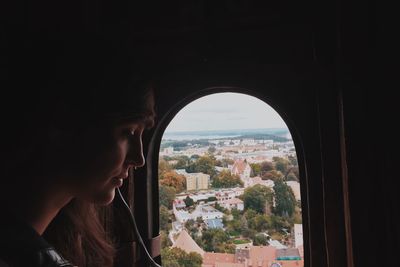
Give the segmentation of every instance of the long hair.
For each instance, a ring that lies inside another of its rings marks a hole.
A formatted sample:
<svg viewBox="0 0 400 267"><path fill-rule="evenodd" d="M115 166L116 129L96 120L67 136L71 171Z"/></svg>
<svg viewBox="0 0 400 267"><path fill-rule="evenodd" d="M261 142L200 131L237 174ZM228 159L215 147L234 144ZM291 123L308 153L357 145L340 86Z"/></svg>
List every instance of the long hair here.
<svg viewBox="0 0 400 267"><path fill-rule="evenodd" d="M44 235L45 239L53 245L59 253L75 265L80 266L102 266L106 267L113 266L113 261L115 254L115 250L113 242L109 234L105 231L104 224L99 216L99 209L110 209L109 205L105 207L96 206L95 204L73 199L69 204L62 209L45 231Z"/></svg>

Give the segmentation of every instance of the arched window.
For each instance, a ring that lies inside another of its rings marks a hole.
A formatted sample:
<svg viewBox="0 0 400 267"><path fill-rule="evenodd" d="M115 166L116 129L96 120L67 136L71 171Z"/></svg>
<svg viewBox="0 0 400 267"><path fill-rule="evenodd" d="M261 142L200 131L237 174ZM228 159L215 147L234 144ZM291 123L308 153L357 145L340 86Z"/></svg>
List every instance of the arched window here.
<svg viewBox="0 0 400 267"><path fill-rule="evenodd" d="M213 266L218 262L242 265L245 261L274 263L278 264L294 260L300 266L304 266L303 243L302 210L300 187L300 178L296 149L291 133L281 116L270 106L256 97L240 93L223 92L207 95L194 100L181 109L169 123L164 132L160 147L158 171L159 185L160 229L163 264L181 264L187 259L201 267L201 262Z"/></svg>

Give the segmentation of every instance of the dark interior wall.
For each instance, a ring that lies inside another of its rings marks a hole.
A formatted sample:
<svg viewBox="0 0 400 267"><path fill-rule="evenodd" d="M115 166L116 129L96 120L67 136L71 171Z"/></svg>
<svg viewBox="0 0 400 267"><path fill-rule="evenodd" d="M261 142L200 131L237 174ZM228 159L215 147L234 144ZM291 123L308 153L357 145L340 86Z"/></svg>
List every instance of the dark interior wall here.
<svg viewBox="0 0 400 267"><path fill-rule="evenodd" d="M335 32L327 31L323 24L313 24L305 6L268 5L257 2L240 2L216 4L204 0L203 5L194 7L187 3L185 11L178 12L181 7L166 7L161 11L151 9L153 16L167 23L159 25L147 25L146 30L138 33L137 53L138 69L157 75L159 91L157 97L158 114L167 121L162 121L158 130L162 131L175 112L195 98L208 93L224 90L245 92L258 97L274 107L287 122L298 142L298 153L304 165L302 186L305 223L306 247L308 244L306 266L344 266L346 262L346 246L343 222L343 211L339 196L341 192L339 151L329 156L329 149L321 156L320 120L328 119L323 125L329 125L331 130L323 132L325 143L338 142L338 132L332 135L338 125L330 125L331 119L337 119L337 92L334 88L334 74L332 70L336 55L335 45L330 42L335 41ZM157 195L156 181L143 180L137 181L138 191L144 192L143 188L147 188L149 202L153 202L150 209L143 207L137 209L138 215L147 212L156 214L158 209L158 199L150 197ZM157 217L147 219L142 216L140 222L143 228L149 225L148 233L151 237L158 233ZM157 162L157 150L147 158L153 163ZM338 164L323 168L322 160L329 162L333 160ZM162 135L156 130L159 135L153 145L157 149ZM332 175L326 170L334 170L339 176ZM331 31L336 22L329 21L332 25L327 25ZM192 24L187 24L185 19L191 18ZM331 196L328 203L325 199L326 195ZM325 175L331 183L324 181ZM325 212L326 208L336 212ZM335 249L328 250L327 245ZM186 13L186 17L178 18ZM206 90L212 86L214 90Z"/></svg>
<svg viewBox="0 0 400 267"><path fill-rule="evenodd" d="M397 31L390 20L395 9L377 1L330 1L322 3L318 1L272 1L238 0L160 1L151 0L131 3L116 8L115 16L122 7L124 16L129 17L131 48L136 76L155 80L158 126L145 136L145 146L153 149L145 151L149 163L147 173L151 179L145 179L146 171L140 169L135 178L135 211L141 232L150 237L158 234L158 193L156 174L159 144L162 132L173 115L192 100L211 92L232 91L244 92L260 98L277 110L287 123L294 137L301 166L306 266L321 267L361 266L399 266L395 258L399 245L399 194L396 186L397 168L395 159L398 153L395 147L398 136L396 130L397 101L390 82L396 77L398 68L392 68L391 63L396 63L394 39ZM99 3L96 8L86 7L95 18L107 17L106 12L102 14ZM107 22L116 25L127 22L122 18L110 17ZM95 23L89 27L104 27ZM23 18L23 9L17 14Z"/></svg>
<svg viewBox="0 0 400 267"><path fill-rule="evenodd" d="M386 59L378 61L379 49L384 49L385 41L381 37L380 46L376 45L378 32L383 38L386 32L379 32L380 22L373 4L354 1L347 3L336 1L325 3L266 3L259 1L199 1L195 3L180 2L170 6L158 6L142 7L138 19L143 28L137 32L138 40L136 45L138 70L154 75L158 83L158 111L160 122L159 127L152 132L158 134L152 144L155 149L147 158L153 163L157 162L157 151L163 129L176 112L191 101L207 93L236 90L256 96L265 101L276 109L286 121L297 141L297 152L304 164L302 186L305 228L306 254L306 266L375 266L380 262L385 266L396 266L397 262L389 255L394 255L398 246L399 232L395 220L398 216L396 188L388 185L393 183L394 153L387 144L382 143L386 132L376 128L371 129L371 119L382 127L393 128L390 123L379 123L390 114L390 97L379 81L383 76ZM153 203L147 211L154 212L156 217L142 218L141 222L143 229L150 222L149 235L156 235L158 230L157 215L158 205L156 181L141 180L138 191L147 188L149 202Z"/></svg>

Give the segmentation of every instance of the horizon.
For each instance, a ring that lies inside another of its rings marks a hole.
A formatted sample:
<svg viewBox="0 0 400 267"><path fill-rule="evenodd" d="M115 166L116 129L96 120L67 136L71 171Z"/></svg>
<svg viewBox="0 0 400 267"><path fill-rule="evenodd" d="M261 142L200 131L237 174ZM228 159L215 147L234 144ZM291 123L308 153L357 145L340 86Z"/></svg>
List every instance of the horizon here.
<svg viewBox="0 0 400 267"><path fill-rule="evenodd" d="M270 128L245 128L227 129L216 129L198 130L182 130L172 131L168 130L168 127L164 132L164 134L168 134L175 133L173 134L180 133L190 133L207 132L211 132L230 131L246 131L265 130L285 130L289 131L290 130L286 127L272 127Z"/></svg>

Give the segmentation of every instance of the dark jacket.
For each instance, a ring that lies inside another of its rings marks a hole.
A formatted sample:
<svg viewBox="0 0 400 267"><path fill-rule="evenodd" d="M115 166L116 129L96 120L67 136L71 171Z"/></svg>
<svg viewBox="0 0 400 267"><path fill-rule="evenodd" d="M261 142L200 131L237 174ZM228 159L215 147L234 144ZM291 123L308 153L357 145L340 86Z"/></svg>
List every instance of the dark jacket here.
<svg viewBox="0 0 400 267"><path fill-rule="evenodd" d="M70 267L74 266L66 260L42 237L31 227L25 223L22 222L11 216L2 216L0 224L0 267L60 267Z"/></svg>

